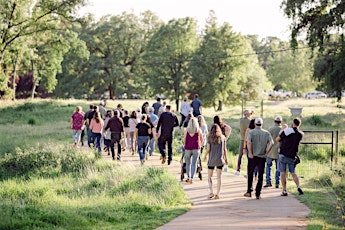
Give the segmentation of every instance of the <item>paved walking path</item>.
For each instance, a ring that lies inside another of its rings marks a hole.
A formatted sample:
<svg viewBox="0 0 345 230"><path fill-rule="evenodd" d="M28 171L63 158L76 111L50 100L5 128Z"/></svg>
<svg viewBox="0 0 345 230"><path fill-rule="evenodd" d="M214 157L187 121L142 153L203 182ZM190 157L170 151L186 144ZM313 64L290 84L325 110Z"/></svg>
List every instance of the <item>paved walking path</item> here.
<svg viewBox="0 0 345 230"><path fill-rule="evenodd" d="M207 199L208 193L207 170L205 167L202 172L203 180L196 178L193 184L188 184L184 182L180 182L193 204L192 208L187 212L166 224L158 228L159 230L182 229L240 229L291 230L306 229L308 222L307 216L310 214L310 209L304 205L291 194L286 197L280 197L281 189L272 188L263 188L260 200L255 199L254 192L252 198L247 198L242 195L246 192L246 179L243 175L235 176L232 172L223 173L222 180L222 186L219 200L211 200ZM162 165L158 155L149 158L145 165L159 167L163 167L176 176L177 180L180 181L181 169L180 162L174 161L169 165ZM126 152L122 154L122 162L130 162L138 166L140 165L138 154L133 156ZM214 177L214 189L217 181ZM293 183L291 180L287 183Z"/></svg>

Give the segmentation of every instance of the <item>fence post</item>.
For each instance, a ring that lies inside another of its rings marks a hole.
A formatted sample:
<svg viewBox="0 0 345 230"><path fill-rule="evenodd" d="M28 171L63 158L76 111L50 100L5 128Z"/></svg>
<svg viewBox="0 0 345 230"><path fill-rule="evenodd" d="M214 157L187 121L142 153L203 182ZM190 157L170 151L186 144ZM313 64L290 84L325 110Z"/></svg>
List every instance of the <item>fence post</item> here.
<svg viewBox="0 0 345 230"><path fill-rule="evenodd" d="M339 143L339 130L336 130L335 145L335 164L336 166L338 162L339 152L339 145L338 147Z"/></svg>

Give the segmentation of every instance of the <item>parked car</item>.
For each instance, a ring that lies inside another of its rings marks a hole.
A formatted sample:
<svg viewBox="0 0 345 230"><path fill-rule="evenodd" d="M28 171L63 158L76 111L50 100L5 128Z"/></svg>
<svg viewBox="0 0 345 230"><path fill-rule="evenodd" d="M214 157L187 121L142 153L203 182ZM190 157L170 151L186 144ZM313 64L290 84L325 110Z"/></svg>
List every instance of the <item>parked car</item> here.
<svg viewBox="0 0 345 230"><path fill-rule="evenodd" d="M326 93L319 91L315 90L310 92L309 92L305 94L305 98L309 99L322 98L327 98L327 94L324 94Z"/></svg>

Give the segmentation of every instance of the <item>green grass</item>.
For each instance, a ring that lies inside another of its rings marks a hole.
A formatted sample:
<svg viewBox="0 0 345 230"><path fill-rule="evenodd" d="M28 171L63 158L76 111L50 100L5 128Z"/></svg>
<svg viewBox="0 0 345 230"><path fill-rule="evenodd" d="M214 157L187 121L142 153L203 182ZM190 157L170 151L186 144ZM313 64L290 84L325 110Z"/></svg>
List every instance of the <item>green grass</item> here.
<svg viewBox="0 0 345 230"><path fill-rule="evenodd" d="M43 100L0 101L0 165L0 207L2 218L0 229L114 229L153 229L183 213L190 207L190 201L185 197L183 190L174 177L161 169L145 168L139 169L98 159L93 153L83 154L70 148L72 140L69 124L70 117L77 105L81 105L86 112L90 103L97 104L100 101L67 100ZM325 226L329 229L340 229L343 225L342 217L345 184L344 157L345 153L344 140L345 126L344 103L338 105L334 99L307 100L302 99L294 99L286 101L265 101L261 112L260 102L246 102L246 108L256 110L255 117L263 117L266 130L273 125L273 118L277 115L281 115L287 124L291 124L292 117L288 107L303 107L301 130L340 130L339 142L339 155L334 155L332 163L330 145L301 145L300 152L302 161L297 170L305 195L296 197L312 209L308 229L321 229ZM208 124L212 123L213 115L218 115L232 127L232 133L228 142L229 168L236 168L239 140L238 122L241 115L241 106L233 107L225 107L223 111L216 111L212 108L204 108L203 113ZM142 105L145 100L118 100L108 102L107 108L115 108L118 103L122 103L125 109L133 110ZM330 141L330 136L326 134L305 133L304 141ZM176 130L174 149L181 145L182 131ZM289 177L288 190L296 194L294 184ZM243 157L242 171L246 170L247 158ZM174 151L175 159L180 160L180 154ZM148 100L151 105L156 100Z"/></svg>

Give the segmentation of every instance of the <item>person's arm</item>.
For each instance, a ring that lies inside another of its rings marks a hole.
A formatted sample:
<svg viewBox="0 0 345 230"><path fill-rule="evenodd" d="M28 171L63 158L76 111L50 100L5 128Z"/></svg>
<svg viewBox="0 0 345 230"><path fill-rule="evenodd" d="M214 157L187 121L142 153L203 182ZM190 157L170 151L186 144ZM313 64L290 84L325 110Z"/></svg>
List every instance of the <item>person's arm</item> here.
<svg viewBox="0 0 345 230"><path fill-rule="evenodd" d="M243 151L245 151L246 153L247 149L247 140L246 142L248 135L248 133L250 129L248 128L247 127L245 134L243 145Z"/></svg>
<svg viewBox="0 0 345 230"><path fill-rule="evenodd" d="M70 127L72 130L73 126L73 118L71 116L70 123Z"/></svg>
<svg viewBox="0 0 345 230"><path fill-rule="evenodd" d="M274 142L272 139L268 144L266 150L266 155L265 153L266 157L271 150L274 144Z"/></svg>
<svg viewBox="0 0 345 230"><path fill-rule="evenodd" d="M149 124L148 134L150 135L152 132L152 128Z"/></svg>
<svg viewBox="0 0 345 230"><path fill-rule="evenodd" d="M224 144L223 153L223 159L225 160L225 164L228 165L227 154L226 141L224 141L223 146Z"/></svg>
<svg viewBox="0 0 345 230"><path fill-rule="evenodd" d="M248 156L248 158L252 158L251 159L253 158L252 147L252 142L251 141L247 141Z"/></svg>
<svg viewBox="0 0 345 230"><path fill-rule="evenodd" d="M207 145L206 152L204 156L204 161L208 160L207 159L208 154L209 156L210 150L210 145L208 142Z"/></svg>
<svg viewBox="0 0 345 230"><path fill-rule="evenodd" d="M204 141L203 134L201 131L202 130L199 130L200 144L200 146L203 146Z"/></svg>

